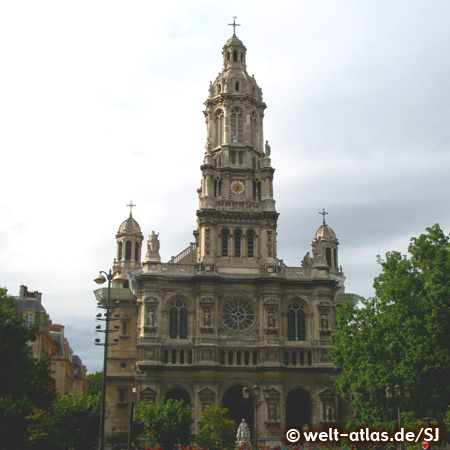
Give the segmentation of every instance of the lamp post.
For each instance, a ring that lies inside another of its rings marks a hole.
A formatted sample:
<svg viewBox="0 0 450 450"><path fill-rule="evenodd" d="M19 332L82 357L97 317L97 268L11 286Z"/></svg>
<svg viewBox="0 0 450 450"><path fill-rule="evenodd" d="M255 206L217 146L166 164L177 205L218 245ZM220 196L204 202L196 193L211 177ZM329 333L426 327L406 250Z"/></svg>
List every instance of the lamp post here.
<svg viewBox="0 0 450 450"><path fill-rule="evenodd" d="M118 341L117 339L112 343L108 343L108 336L110 332L118 331L117 329L113 330L109 330L109 325L111 318L112 311L111 300L111 281L122 282L128 281L118 272L114 272L110 269L108 273L100 271L98 276L93 280L98 284L103 284L106 280L108 281L107 292L107 299L104 317L103 319L101 313L97 315L97 320L104 321L105 323L105 329L101 331L101 327L99 324L96 328L96 332L105 332L105 339L103 345L98 337L95 341L95 345L100 345L104 346L104 355L103 368L102 387L101 408L99 438L99 450L104 450L105 434L105 417L106 383L107 367L108 347L111 345L116 345Z"/></svg>
<svg viewBox="0 0 450 450"><path fill-rule="evenodd" d="M385 390L388 401L389 401L394 398L392 397L400 398L404 397L405 398L409 398L410 396L410 390L406 385L403 389L398 383L394 386L393 390L392 388L388 386ZM397 403L397 408L398 422L399 432L401 429L401 422L400 405L401 404ZM400 444L400 450L402 449L402 444Z"/></svg>
<svg viewBox="0 0 450 450"><path fill-rule="evenodd" d="M264 399L260 399L260 388L256 383L253 387L253 396L254 400L253 404L254 412L254 419L255 441L255 449L258 450L259 445L258 438L258 410L261 405L267 401L268 397L268 393L265 389L264 394ZM249 388L245 387L242 389L244 400L250 400L250 392Z"/></svg>

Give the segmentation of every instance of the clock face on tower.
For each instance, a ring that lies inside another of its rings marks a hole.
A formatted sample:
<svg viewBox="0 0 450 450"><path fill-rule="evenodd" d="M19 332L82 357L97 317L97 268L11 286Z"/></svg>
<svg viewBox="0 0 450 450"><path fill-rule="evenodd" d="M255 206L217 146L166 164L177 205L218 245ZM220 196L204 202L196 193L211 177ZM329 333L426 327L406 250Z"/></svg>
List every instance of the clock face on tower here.
<svg viewBox="0 0 450 450"><path fill-rule="evenodd" d="M232 180L230 184L230 189L231 193L238 195L240 195L244 193L245 189L245 185L243 181L237 180Z"/></svg>

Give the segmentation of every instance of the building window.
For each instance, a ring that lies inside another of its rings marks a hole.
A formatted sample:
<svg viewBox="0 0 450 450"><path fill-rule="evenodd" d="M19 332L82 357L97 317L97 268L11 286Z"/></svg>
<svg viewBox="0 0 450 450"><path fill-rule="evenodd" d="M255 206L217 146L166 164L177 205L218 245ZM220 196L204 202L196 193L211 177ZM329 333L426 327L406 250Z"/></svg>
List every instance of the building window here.
<svg viewBox="0 0 450 450"><path fill-rule="evenodd" d="M222 256L228 256L228 240L229 234L228 230L222 230L221 237L221 252Z"/></svg>
<svg viewBox="0 0 450 450"><path fill-rule="evenodd" d="M34 314L32 313L28 313L24 315L24 320L26 328L27 327L31 327L34 321Z"/></svg>
<svg viewBox="0 0 450 450"><path fill-rule="evenodd" d="M326 248L326 260L329 267L331 267L331 260L332 258L331 254L331 250L330 248Z"/></svg>
<svg viewBox="0 0 450 450"><path fill-rule="evenodd" d="M239 83L237 80L235 83L235 90L238 91L239 91Z"/></svg>
<svg viewBox="0 0 450 450"><path fill-rule="evenodd" d="M234 50L233 53L233 61L237 62L238 60L238 54L237 50Z"/></svg>
<svg viewBox="0 0 450 450"><path fill-rule="evenodd" d="M235 108L231 115L231 141L234 143L243 143L243 113L239 108ZM237 88L238 86L238 82L236 82ZM242 164L242 162L239 163ZM238 90L240 89L235 89Z"/></svg>
<svg viewBox="0 0 450 450"><path fill-rule="evenodd" d="M215 122L215 138L216 146L221 145L222 145L223 141L224 123L224 116L222 110L218 110L216 113Z"/></svg>
<svg viewBox="0 0 450 450"><path fill-rule="evenodd" d="M247 232L247 253L248 257L254 257L254 232L250 230L250 231Z"/></svg>
<svg viewBox="0 0 450 450"><path fill-rule="evenodd" d="M251 129L251 145L255 147L256 147L256 143L257 127L256 113L254 112L252 112L250 121Z"/></svg>
<svg viewBox="0 0 450 450"><path fill-rule="evenodd" d="M337 251L338 250L334 249L334 265L337 269L338 266L337 257Z"/></svg>
<svg viewBox="0 0 450 450"><path fill-rule="evenodd" d="M132 249L132 245L131 241L127 241L126 243L125 254L125 260L129 261L130 259L131 261Z"/></svg>
<svg viewBox="0 0 450 450"><path fill-rule="evenodd" d="M305 313L302 307L297 303L293 303L290 307L287 314L288 336L288 341L296 341L294 340L303 341L306 339L306 322Z"/></svg>
<svg viewBox="0 0 450 450"><path fill-rule="evenodd" d="M135 261L139 261L139 254L140 246L138 242L136 242L135 245Z"/></svg>
<svg viewBox="0 0 450 450"><path fill-rule="evenodd" d="M123 244L124 243L120 242L118 244L118 253L117 258L118 256L118 261L121 261L122 259L122 250Z"/></svg>
<svg viewBox="0 0 450 450"><path fill-rule="evenodd" d="M240 232L239 230L235 232L234 239L234 248L235 246L234 252L234 256L237 257L241 257L241 230Z"/></svg>
<svg viewBox="0 0 450 450"><path fill-rule="evenodd" d="M169 335L171 339L187 339L187 308L186 303L180 300L176 300L172 305L169 316Z"/></svg>

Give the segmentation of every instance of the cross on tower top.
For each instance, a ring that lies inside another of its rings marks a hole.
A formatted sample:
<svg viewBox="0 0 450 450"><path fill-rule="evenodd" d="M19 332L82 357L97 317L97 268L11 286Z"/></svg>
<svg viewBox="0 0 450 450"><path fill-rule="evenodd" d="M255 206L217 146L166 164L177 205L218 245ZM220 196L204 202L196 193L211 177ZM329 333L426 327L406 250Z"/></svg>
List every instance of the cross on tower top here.
<svg viewBox="0 0 450 450"><path fill-rule="evenodd" d="M233 26L233 34L234 38L236 36L235 31L236 26L242 26L239 24L237 24L235 18L236 20L237 16L233 16L233 23L227 25L232 26Z"/></svg>
<svg viewBox="0 0 450 450"><path fill-rule="evenodd" d="M321 214L323 217L323 225L326 225L325 216L329 214L330 213L326 212L324 208L323 208L321 212L318 213Z"/></svg>
<svg viewBox="0 0 450 450"><path fill-rule="evenodd" d="M132 208L138 206L132 203L134 202L130 201L130 203L126 205L126 206L130 208L130 217L132 217Z"/></svg>

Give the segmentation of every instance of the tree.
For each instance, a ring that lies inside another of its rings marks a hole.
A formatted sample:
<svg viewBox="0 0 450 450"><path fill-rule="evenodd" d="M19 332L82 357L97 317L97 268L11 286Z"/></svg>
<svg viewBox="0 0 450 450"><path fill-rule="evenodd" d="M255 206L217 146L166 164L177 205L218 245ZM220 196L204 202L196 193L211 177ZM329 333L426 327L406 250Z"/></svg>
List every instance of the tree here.
<svg viewBox="0 0 450 450"><path fill-rule="evenodd" d="M34 409L48 410L56 396L54 382L49 373L49 359L43 359L39 361L32 357L28 342L35 340L38 329L38 325L26 327L23 318L19 316L14 299L7 296L0 289L0 360L2 364L2 370L0 370L0 449L24 449L27 445L27 419Z"/></svg>
<svg viewBox="0 0 450 450"><path fill-rule="evenodd" d="M94 373L86 375L87 387L87 394L90 395L99 395L101 396L102 391L103 371L99 371Z"/></svg>
<svg viewBox="0 0 450 450"><path fill-rule="evenodd" d="M151 441L159 444L163 450L172 450L175 444L188 445L191 439L191 429L193 421L193 414L191 406L185 406L183 400L176 400L170 399L161 403L144 401L139 404L136 416L137 421L143 423L144 428L147 438Z"/></svg>
<svg viewBox="0 0 450 450"><path fill-rule="evenodd" d="M409 386L412 399L403 399L400 404L402 411L414 411L416 418L435 417L442 423L450 402L450 242L438 225L434 225L418 238L412 238L408 250L410 256L395 252L387 253L385 259L377 258L383 272L374 279L375 297L362 302L362 308L353 307L348 303L338 308L338 324L332 338L333 346L330 352L334 364L342 368L342 372L337 381L337 390L344 399L350 400L356 415L351 425L394 428L395 404L387 404L385 389L398 383L402 386Z"/></svg>
<svg viewBox="0 0 450 450"><path fill-rule="evenodd" d="M229 418L227 414L228 410L216 407L212 407L201 412L201 427L200 431L196 437L197 444L201 447L206 447L210 450L218 450L227 449L232 450L235 446L235 422Z"/></svg>
<svg viewBox="0 0 450 450"><path fill-rule="evenodd" d="M95 395L81 394L81 396L77 395L76 391L71 392L73 393L58 398L55 402L53 409L53 424L57 434L59 444L61 449L70 448L77 450L88 450L96 447L98 438L100 415L100 395Z"/></svg>

